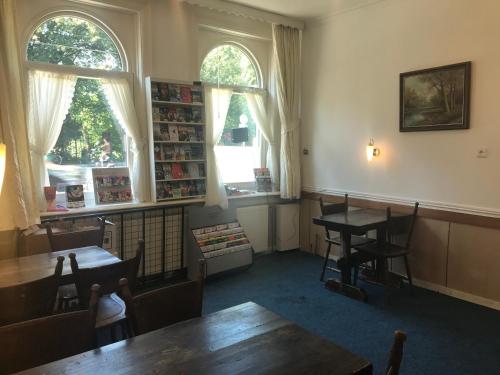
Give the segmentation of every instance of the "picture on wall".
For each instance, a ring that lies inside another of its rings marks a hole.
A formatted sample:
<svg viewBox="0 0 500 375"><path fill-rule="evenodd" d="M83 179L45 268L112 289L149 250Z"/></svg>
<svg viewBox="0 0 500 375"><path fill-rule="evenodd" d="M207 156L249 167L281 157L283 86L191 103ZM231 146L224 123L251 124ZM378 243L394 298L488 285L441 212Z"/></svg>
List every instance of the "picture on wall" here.
<svg viewBox="0 0 500 375"><path fill-rule="evenodd" d="M469 129L469 114L471 62L456 64L410 72L400 74L400 132L437 130Z"/></svg>

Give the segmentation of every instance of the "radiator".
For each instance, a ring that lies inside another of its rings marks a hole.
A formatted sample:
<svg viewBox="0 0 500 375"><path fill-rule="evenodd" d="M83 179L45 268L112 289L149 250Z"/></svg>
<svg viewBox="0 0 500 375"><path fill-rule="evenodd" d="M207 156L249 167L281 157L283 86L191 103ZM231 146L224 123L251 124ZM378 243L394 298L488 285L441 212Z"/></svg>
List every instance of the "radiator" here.
<svg viewBox="0 0 500 375"><path fill-rule="evenodd" d="M237 208L236 212L238 220L245 231L251 243L253 248L256 253L270 250L269 241L269 205L261 205L259 206L254 206Z"/></svg>

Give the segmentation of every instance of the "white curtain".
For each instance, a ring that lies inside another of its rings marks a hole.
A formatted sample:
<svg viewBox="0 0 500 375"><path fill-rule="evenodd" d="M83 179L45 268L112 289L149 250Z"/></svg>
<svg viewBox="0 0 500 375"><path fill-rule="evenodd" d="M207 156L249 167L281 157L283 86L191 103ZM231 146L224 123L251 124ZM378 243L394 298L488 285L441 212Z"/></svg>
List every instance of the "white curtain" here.
<svg viewBox="0 0 500 375"><path fill-rule="evenodd" d="M261 131L264 138L267 142L268 146L267 149L267 153L263 155L262 165L266 165L269 169L272 177L273 185L278 183L277 175L278 167L278 155L275 140L275 133L272 127L273 124L267 113L266 106L266 98L260 93L247 92L245 95L250 113L253 119Z"/></svg>
<svg viewBox="0 0 500 375"><path fill-rule="evenodd" d="M5 143L7 148L6 167L3 187L0 198L0 206L2 210L0 217L0 231L12 230L16 228L24 229L39 222L39 211L36 192L30 160L28 141L26 130L25 103L21 84L22 80L18 56L19 47L17 41L17 30L15 24L15 0L0 0L0 130L1 142ZM14 243L11 248L16 248Z"/></svg>
<svg viewBox="0 0 500 375"><path fill-rule="evenodd" d="M45 158L55 145L59 136L62 126L64 120L71 104L77 79L76 75L49 72L34 70L30 70L28 80L29 95L28 116L28 128L32 165L40 206L45 208L45 201L43 193L43 186L48 185L49 181L47 169L45 163Z"/></svg>
<svg viewBox="0 0 500 375"><path fill-rule="evenodd" d="M228 203L227 196L218 165L215 148L220 139L223 132L225 122L233 90L207 87L205 89L205 102L206 114L205 114L207 125L206 131L207 173L207 192L206 205L209 206L219 205L222 209L228 209Z"/></svg>
<svg viewBox="0 0 500 375"><path fill-rule="evenodd" d="M300 95L300 61L301 35L298 29L282 25L273 24L272 30L273 38L273 61L277 94L277 99L281 125L281 152L280 185L281 197L291 199L300 198L301 187L300 164L300 121L299 117Z"/></svg>
<svg viewBox="0 0 500 375"><path fill-rule="evenodd" d="M128 163L131 175L132 185L134 196L138 201L142 202L149 198L147 193L148 169L146 158L146 138L138 121L132 94L128 81L124 78L110 79L102 79L102 83L105 94L111 108L118 121L132 141L130 152L128 154Z"/></svg>

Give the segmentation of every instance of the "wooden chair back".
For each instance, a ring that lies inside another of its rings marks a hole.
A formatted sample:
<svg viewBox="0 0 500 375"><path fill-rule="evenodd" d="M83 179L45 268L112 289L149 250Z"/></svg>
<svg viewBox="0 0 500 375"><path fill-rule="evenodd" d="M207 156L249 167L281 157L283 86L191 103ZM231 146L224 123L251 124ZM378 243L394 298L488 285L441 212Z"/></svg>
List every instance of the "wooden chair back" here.
<svg viewBox="0 0 500 375"><path fill-rule="evenodd" d="M125 278L129 279L132 290L134 290L138 272L145 248L144 240L139 240L137 249L134 257L130 259L120 261L116 263L98 267L88 268L79 268L75 253L69 253L71 267L74 277L80 303L83 308L87 307L90 299L89 291L91 286L96 283L100 285L102 294L110 294L116 292L119 288L119 282L121 278Z"/></svg>
<svg viewBox="0 0 500 375"><path fill-rule="evenodd" d="M344 198L344 202L340 203L325 203L322 198L321 196L319 200L320 201L320 205L321 213L323 216L337 213L346 212L348 209L348 194L345 194Z"/></svg>
<svg viewBox="0 0 500 375"><path fill-rule="evenodd" d="M0 309L0 326L50 315L53 313L59 284L63 266L64 257L58 256L57 263L53 275L34 281L18 285L0 288L0 302L2 305Z"/></svg>
<svg viewBox="0 0 500 375"><path fill-rule="evenodd" d="M405 236L405 248L409 248L410 243L418 211L419 202L416 202L414 206L413 212L409 215L399 216L392 216L391 209L390 207L387 207L387 214L388 228L387 226L388 241L392 243L395 236Z"/></svg>
<svg viewBox="0 0 500 375"><path fill-rule="evenodd" d="M130 321L134 335L138 335L164 327L181 321L190 319L201 316L202 311L203 293L205 273L205 260L200 260L199 267L199 273L196 280L184 282L161 288L132 297L126 279L120 280L120 290L119 295L125 301L127 309L127 316Z"/></svg>
<svg viewBox="0 0 500 375"><path fill-rule="evenodd" d="M386 375L398 375L403 355L403 347L406 340L407 336L404 332L397 330L399 331L395 331L394 337L394 341L390 353L390 355L386 370Z"/></svg>
<svg viewBox="0 0 500 375"><path fill-rule="evenodd" d="M49 316L0 327L0 373L10 373L20 371L84 352L94 348L94 331L99 291L99 285L94 285L91 292L92 296L89 310L85 310Z"/></svg>
<svg viewBox="0 0 500 375"><path fill-rule="evenodd" d="M340 203L331 203L325 204L321 196L319 200L321 212L322 216L334 214L338 213L347 212L348 208L348 194L345 194L344 198L344 202ZM330 231L326 228L325 227L326 238L330 240Z"/></svg>
<svg viewBox="0 0 500 375"><path fill-rule="evenodd" d="M106 221L104 217L99 217L97 226L82 230L62 232L57 233L53 232L52 227L50 223L45 224L50 245L52 251L58 251L89 246L95 246L102 247L103 244Z"/></svg>

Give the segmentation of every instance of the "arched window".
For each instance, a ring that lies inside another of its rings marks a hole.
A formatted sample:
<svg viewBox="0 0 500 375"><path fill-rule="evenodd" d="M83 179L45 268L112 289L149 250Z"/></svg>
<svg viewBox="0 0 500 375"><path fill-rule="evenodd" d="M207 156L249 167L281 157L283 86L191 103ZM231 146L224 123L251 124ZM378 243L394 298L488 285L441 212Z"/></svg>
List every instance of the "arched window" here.
<svg viewBox="0 0 500 375"><path fill-rule="evenodd" d="M127 167L128 139L124 130L117 120L108 102L101 79L116 76L118 71L126 71L126 60L118 42L100 25L90 17L67 14L61 14L45 20L35 28L27 44L26 51L26 58L29 69L47 71L57 75L69 73L77 77L68 93L73 93L71 102L59 110L67 112L61 114L63 120L54 147L45 154L45 164L49 180L39 181L42 186L49 184L57 187L57 191L64 192L67 185L83 185L88 205L93 200L94 192L92 177L92 169L96 167ZM48 144L54 144L55 139L42 141ZM64 194L61 195L60 200L64 202ZM44 134L43 130L37 134ZM28 130L34 134L33 129Z"/></svg>
<svg viewBox="0 0 500 375"><path fill-rule="evenodd" d="M27 60L52 64L76 66L86 68L109 70L124 70L122 59L116 44L106 32L94 22L75 16L57 16L44 22L35 29L28 43L27 52Z"/></svg>
<svg viewBox="0 0 500 375"><path fill-rule="evenodd" d="M249 54L240 47L230 44L224 44L213 49L208 53L203 61L201 68L200 77L202 81L215 84L236 86L253 87L261 87L259 71L255 62L253 62Z"/></svg>
<svg viewBox="0 0 500 375"><path fill-rule="evenodd" d="M262 84L259 66L251 54L241 46L227 43L218 46L209 51L202 62L200 70L200 79L206 84L228 87L233 89L222 135L215 149L222 177L224 184L233 184L244 183L242 187L248 188L248 183L254 182L254 168L262 167L261 155L260 150L262 138L256 122L250 112L245 93L260 88ZM235 142L235 129L242 129L243 134L248 133L248 140L241 142Z"/></svg>

